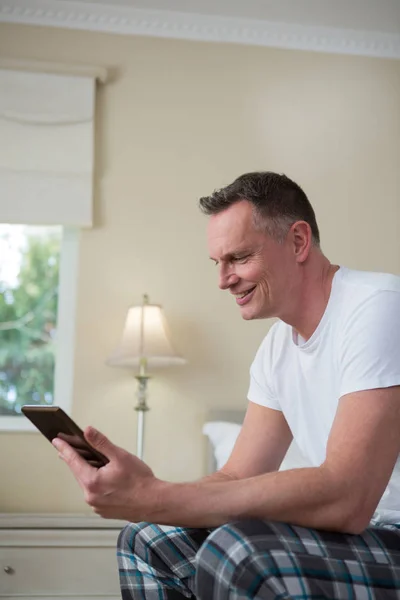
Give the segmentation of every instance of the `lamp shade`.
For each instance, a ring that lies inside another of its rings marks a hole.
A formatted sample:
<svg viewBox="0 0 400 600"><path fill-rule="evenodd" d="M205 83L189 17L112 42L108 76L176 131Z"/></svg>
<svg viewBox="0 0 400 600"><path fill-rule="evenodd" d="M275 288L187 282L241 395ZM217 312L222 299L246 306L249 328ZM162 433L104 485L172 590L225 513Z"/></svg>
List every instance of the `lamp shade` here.
<svg viewBox="0 0 400 600"><path fill-rule="evenodd" d="M185 359L178 355L173 348L169 338L167 325L161 305L148 304L145 297L143 305L135 306L129 308L120 342L107 361L108 365L128 368L139 366L142 359L146 359L147 367L152 368L163 367L186 363Z"/></svg>

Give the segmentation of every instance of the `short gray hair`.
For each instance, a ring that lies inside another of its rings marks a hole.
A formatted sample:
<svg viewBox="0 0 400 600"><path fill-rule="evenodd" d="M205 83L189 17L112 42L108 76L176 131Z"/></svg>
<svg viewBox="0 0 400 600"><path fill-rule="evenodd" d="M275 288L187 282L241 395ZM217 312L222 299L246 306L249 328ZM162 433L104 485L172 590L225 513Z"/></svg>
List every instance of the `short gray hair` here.
<svg viewBox="0 0 400 600"><path fill-rule="evenodd" d="M311 227L313 245L320 247L320 235L314 211L306 195L299 185L284 175L271 172L253 172L242 175L225 187L214 191L211 195L200 198L199 203L202 212L207 215L212 215L221 212L237 202L243 200L248 200L253 206L255 227L265 229L276 241L283 242L292 224L299 220L307 222Z"/></svg>

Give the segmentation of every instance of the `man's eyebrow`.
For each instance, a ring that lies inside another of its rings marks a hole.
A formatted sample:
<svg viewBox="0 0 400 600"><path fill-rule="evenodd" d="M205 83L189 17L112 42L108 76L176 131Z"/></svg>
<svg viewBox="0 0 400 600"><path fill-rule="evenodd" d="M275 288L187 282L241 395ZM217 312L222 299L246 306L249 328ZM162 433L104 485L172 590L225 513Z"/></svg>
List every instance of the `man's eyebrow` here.
<svg viewBox="0 0 400 600"><path fill-rule="evenodd" d="M247 255L251 253L251 250L248 248L242 248L244 249L239 249L221 256L219 259L214 258L210 256L209 259L215 262L219 262L219 260L230 260L239 257Z"/></svg>

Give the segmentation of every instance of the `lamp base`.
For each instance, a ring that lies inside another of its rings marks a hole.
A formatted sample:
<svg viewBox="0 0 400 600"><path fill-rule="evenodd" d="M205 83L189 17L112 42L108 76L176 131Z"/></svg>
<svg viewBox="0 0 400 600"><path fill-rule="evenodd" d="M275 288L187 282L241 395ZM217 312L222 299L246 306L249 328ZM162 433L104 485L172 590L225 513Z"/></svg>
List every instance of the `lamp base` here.
<svg viewBox="0 0 400 600"><path fill-rule="evenodd" d="M145 417L145 413L149 410L147 403L147 383L150 378L148 375L140 374L135 376L138 382L137 398L138 400L137 405L133 408L138 412L137 419L137 450L136 454L139 459L143 460L144 436Z"/></svg>

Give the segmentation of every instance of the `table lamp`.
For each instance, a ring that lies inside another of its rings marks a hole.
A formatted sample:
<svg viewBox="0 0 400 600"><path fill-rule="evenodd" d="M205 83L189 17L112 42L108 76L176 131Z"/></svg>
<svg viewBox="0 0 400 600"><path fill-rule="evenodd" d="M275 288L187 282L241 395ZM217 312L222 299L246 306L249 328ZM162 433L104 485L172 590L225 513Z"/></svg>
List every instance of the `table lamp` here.
<svg viewBox="0 0 400 600"><path fill-rule="evenodd" d="M144 294L142 304L129 308L120 342L108 359L107 365L131 369L138 368L139 372L135 376L138 382L137 398L138 402L134 409L138 412L137 427L137 455L141 460L143 456L145 415L149 408L147 402L147 383L149 378L148 369L184 364L186 360L177 354L173 348L169 338L167 325L161 305L150 304L148 296Z"/></svg>

